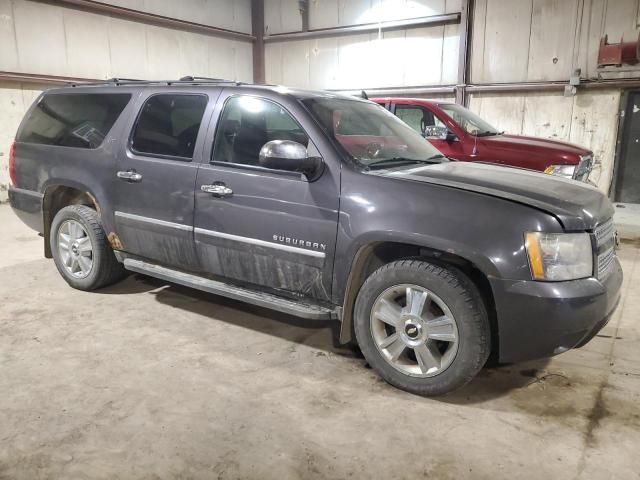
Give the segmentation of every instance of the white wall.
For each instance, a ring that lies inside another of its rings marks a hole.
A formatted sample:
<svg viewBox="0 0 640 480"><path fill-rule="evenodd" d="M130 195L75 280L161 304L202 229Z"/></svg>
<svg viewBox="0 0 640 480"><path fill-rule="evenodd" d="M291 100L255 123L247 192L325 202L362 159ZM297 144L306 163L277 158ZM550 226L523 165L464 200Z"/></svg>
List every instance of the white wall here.
<svg viewBox="0 0 640 480"><path fill-rule="evenodd" d="M238 31L251 34L251 0L99 0L100 2L163 16L195 23Z"/></svg>
<svg viewBox="0 0 640 480"><path fill-rule="evenodd" d="M282 84L304 88L321 89L351 89L450 84L456 84L457 73L459 24L397 31L287 42L267 43L265 55L267 83ZM460 12L461 0L316 0L310 2L309 22L311 29L332 27L435 15L445 13ZM301 30L301 20L297 0L265 0L265 33L270 34Z"/></svg>
<svg viewBox="0 0 640 480"><path fill-rule="evenodd" d="M204 76L252 82L252 46L250 42L232 40L127 20L117 17L27 0L0 0L0 71L101 79L116 77L150 79L174 79L185 75ZM251 32L250 0L112 0L113 4L208 25L246 32ZM8 152L19 122L26 110L43 86L0 82L0 202L7 199L8 171Z"/></svg>
<svg viewBox="0 0 640 480"><path fill-rule="evenodd" d="M7 197L7 190L9 182L8 169L8 160L9 148L14 139L15 133L21 120L26 110L46 86L42 85L27 84L23 84L11 82L4 83L0 82L0 202L6 201Z"/></svg>
<svg viewBox="0 0 640 480"><path fill-rule="evenodd" d="M175 29L146 24L111 16L26 0L0 0L0 70L6 71L102 79L113 77L146 78L150 79L175 78L185 75L213 76L246 81L252 81L252 45L248 42L231 40ZM228 0L226 9L219 7L220 1L200 1L203 22L214 7L219 11L226 11L229 23L226 28L250 28L250 13L244 10L248 1L237 2ZM155 1L159 5L176 5L183 2ZM130 4L133 9L140 1L120 2Z"/></svg>

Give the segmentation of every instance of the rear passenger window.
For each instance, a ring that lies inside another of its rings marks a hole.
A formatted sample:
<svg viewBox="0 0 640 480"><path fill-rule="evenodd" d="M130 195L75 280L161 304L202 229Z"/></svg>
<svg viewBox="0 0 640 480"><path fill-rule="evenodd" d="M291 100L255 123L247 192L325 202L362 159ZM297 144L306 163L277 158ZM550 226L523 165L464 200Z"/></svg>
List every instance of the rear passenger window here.
<svg viewBox="0 0 640 480"><path fill-rule="evenodd" d="M208 100L207 95L183 94L159 94L151 97L146 101L142 109L133 133L131 148L136 153L176 157L187 159L192 159L198 132Z"/></svg>
<svg viewBox="0 0 640 480"><path fill-rule="evenodd" d="M21 142L91 149L98 148L131 98L131 94L49 94L42 97L26 119L24 124L18 135L17 141Z"/></svg>
<svg viewBox="0 0 640 480"><path fill-rule="evenodd" d="M258 165L259 153L264 144L273 140L287 140L294 141L308 147L309 139L305 132L295 119L282 106L267 100L250 96L239 96L228 98L217 129L213 153L213 161L249 165Z"/></svg>

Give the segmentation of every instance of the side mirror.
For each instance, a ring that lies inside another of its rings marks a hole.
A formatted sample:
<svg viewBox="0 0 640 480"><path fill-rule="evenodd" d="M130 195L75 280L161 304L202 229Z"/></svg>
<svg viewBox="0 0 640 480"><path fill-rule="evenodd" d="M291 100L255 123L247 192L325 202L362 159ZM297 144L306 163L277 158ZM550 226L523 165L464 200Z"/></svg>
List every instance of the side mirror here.
<svg viewBox="0 0 640 480"><path fill-rule="evenodd" d="M299 172L305 175L309 181L314 180L318 177L322 170L323 162L321 157L309 157L305 146L297 142L286 140L274 140L265 144L261 149L259 155L259 165L265 168L295 172Z"/></svg>
<svg viewBox="0 0 640 480"><path fill-rule="evenodd" d="M457 136L446 127L442 126L426 126L424 129L423 136L428 140L444 140L451 143L457 140Z"/></svg>
<svg viewBox="0 0 640 480"><path fill-rule="evenodd" d="M429 140L446 140L449 132L446 127L438 126L426 126L424 129L424 137Z"/></svg>

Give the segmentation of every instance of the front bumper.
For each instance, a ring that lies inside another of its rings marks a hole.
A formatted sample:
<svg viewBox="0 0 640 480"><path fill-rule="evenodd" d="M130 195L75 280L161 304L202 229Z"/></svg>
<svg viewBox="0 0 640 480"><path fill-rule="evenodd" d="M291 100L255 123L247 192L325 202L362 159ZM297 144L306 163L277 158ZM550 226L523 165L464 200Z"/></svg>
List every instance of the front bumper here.
<svg viewBox="0 0 640 480"><path fill-rule="evenodd" d="M491 279L495 300L497 316L499 341L499 361L504 362L516 362L551 356L585 344L605 326L619 302L623 275L619 260L615 258L614 263L605 279L599 280L595 278L563 282L546 282Z"/></svg>

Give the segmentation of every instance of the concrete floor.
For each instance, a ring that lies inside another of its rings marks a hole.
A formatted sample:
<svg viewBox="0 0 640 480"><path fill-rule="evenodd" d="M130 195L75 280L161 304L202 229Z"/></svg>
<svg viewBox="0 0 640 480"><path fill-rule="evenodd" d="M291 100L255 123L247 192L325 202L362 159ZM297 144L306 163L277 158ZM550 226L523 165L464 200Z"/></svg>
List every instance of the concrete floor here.
<svg viewBox="0 0 640 480"><path fill-rule="evenodd" d="M335 345L336 330L328 324L313 324L135 275L99 293L84 293L69 288L59 276L52 262L41 258L41 239L20 224L5 205L0 210L0 478L259 478L443 478L447 479L640 478L640 248L625 244L620 252L626 275L623 301L611 323L587 347L544 361L484 370L471 385L446 398L426 399L410 395L386 385L351 352Z"/></svg>

